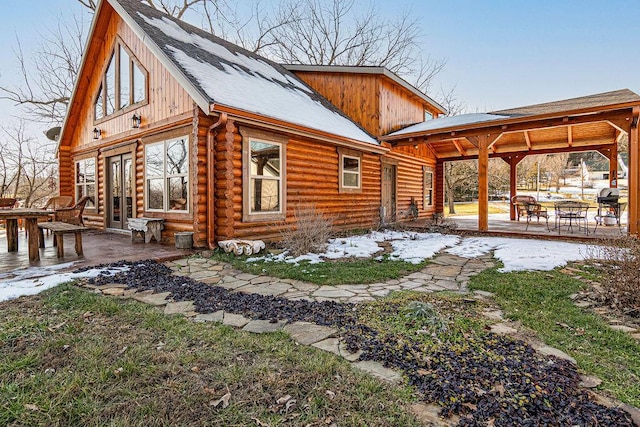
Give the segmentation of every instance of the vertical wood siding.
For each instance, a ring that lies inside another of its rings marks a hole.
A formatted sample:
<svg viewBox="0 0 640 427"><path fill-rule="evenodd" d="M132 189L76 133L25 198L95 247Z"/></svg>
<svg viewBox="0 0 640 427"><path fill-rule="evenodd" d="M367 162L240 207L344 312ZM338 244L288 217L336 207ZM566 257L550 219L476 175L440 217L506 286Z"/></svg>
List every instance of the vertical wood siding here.
<svg viewBox="0 0 640 427"><path fill-rule="evenodd" d="M379 135L380 123L378 76L372 75L341 73L301 72L295 72L300 78L322 95L354 121L359 124L368 132L373 135Z"/></svg>

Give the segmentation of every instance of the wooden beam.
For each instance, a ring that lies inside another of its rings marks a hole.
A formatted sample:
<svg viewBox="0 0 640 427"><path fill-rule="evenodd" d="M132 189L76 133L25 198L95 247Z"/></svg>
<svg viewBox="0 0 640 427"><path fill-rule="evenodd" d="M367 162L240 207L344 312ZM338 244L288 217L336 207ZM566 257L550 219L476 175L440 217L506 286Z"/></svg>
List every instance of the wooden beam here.
<svg viewBox="0 0 640 427"><path fill-rule="evenodd" d="M532 146L530 138L529 133L526 129L523 133L524 133L524 135L526 143L528 150L531 150Z"/></svg>
<svg viewBox="0 0 640 427"><path fill-rule="evenodd" d="M628 213L628 233L633 236L639 237L640 226L639 222L640 216L640 160L640 147L638 123L638 117L640 117L640 108L636 106L633 110L633 118L629 126L629 157L628 168L629 172L628 181L628 202L629 206Z"/></svg>
<svg viewBox="0 0 640 427"><path fill-rule="evenodd" d="M567 128L568 140L568 145L570 148L573 144L573 128L572 126L568 126Z"/></svg>
<svg viewBox="0 0 640 427"><path fill-rule="evenodd" d="M439 161L436 163L435 174L435 212L442 214L444 211L444 205L445 185L444 166L444 162Z"/></svg>
<svg viewBox="0 0 640 427"><path fill-rule="evenodd" d="M489 143L489 136L485 134L479 137L478 175L478 204L479 208L478 229L481 231L488 231L488 166L489 154L488 149Z"/></svg>
<svg viewBox="0 0 640 427"><path fill-rule="evenodd" d="M517 155L555 154L557 153L572 152L597 151L601 148L609 148L613 143L607 144L600 143L586 146L577 146L574 142L574 147L569 147L565 144L561 147L555 147L526 151L519 150L490 153L489 158L506 157ZM447 153L439 153L438 158L440 160L446 161L465 160L473 160L478 158L478 154L477 150L467 150L467 156L460 156L456 151Z"/></svg>
<svg viewBox="0 0 640 427"><path fill-rule="evenodd" d="M453 144L458 152L463 156L466 155L466 151L464 149L461 145L459 141L460 140L453 140Z"/></svg>
<svg viewBox="0 0 640 427"><path fill-rule="evenodd" d="M509 200L508 202L510 206L510 220L514 221L516 218L516 212L515 205L511 201L517 193L517 165L520 160L516 160L513 157L509 163L510 169L510 185Z"/></svg>
<svg viewBox="0 0 640 427"><path fill-rule="evenodd" d="M511 133L541 129L563 127L580 124L602 122L621 123L630 120L631 114L631 109L611 112L582 115L578 116L549 119L544 119L525 121L509 125L508 130L503 130L501 125L474 128L461 131L444 131L436 133L420 135L428 142L444 141L454 139L467 138L484 134L492 134ZM394 136L392 137L383 137L384 140L391 141L393 145L399 146L414 144L408 140L409 136Z"/></svg>

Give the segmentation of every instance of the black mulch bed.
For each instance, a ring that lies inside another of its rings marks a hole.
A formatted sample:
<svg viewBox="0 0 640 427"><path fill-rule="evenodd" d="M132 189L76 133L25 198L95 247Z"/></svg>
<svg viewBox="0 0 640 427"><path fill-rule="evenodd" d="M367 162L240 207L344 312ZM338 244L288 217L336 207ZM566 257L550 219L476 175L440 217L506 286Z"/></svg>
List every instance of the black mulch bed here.
<svg viewBox="0 0 640 427"><path fill-rule="evenodd" d="M608 408L592 401L588 393L578 386L579 376L575 365L567 361L540 355L524 342L489 333L484 336L470 340L466 345L454 344L437 346L430 350L416 342L401 341L397 337L385 334L357 322L357 306L348 303L293 301L280 297L234 292L221 287L208 285L186 277L173 275L171 269L154 261L122 262L85 268L77 272L92 268L129 267L128 271L111 274L103 274L87 281L93 285L121 283L139 291L170 292L175 301L193 300L198 313L207 313L224 310L254 319L271 320L304 321L340 328L350 351L362 350L361 359L379 361L386 366L402 370L410 383L419 391L425 401L436 403L442 407L441 414L446 417L452 414L460 416L459 426L606 426L633 427L634 423L624 411L616 408Z"/></svg>

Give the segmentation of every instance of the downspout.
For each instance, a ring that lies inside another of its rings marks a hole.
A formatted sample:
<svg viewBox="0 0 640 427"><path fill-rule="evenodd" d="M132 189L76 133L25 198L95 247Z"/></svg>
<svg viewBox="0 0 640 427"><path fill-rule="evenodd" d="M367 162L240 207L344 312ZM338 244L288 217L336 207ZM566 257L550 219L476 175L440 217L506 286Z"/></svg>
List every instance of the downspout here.
<svg viewBox="0 0 640 427"><path fill-rule="evenodd" d="M226 125L228 118L226 113L221 113L217 122L216 122L209 127L207 131L207 172L206 176L207 182L207 243L209 248L213 250L216 246L214 241L215 237L214 231L215 229L215 189L214 185L215 169L215 149L214 130L219 127Z"/></svg>

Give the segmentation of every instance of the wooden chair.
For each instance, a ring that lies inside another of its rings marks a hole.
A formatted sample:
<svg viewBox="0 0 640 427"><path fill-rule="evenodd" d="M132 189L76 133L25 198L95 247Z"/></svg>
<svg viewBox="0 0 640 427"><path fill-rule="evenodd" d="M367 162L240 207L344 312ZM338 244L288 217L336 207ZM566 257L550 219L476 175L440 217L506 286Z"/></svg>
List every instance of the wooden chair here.
<svg viewBox="0 0 640 427"><path fill-rule="evenodd" d="M17 203L17 199L13 198L0 198L0 209L13 209Z"/></svg>
<svg viewBox="0 0 640 427"><path fill-rule="evenodd" d="M63 208L71 207L73 203L73 198L70 196L55 196L48 199L47 203L44 205L43 209L55 210Z"/></svg>
<svg viewBox="0 0 640 427"><path fill-rule="evenodd" d="M54 221L66 222L66 223L85 226L84 225L82 216L86 203L90 200L90 196L83 196L74 206L56 209L54 212Z"/></svg>
<svg viewBox="0 0 640 427"><path fill-rule="evenodd" d="M13 209L17 203L17 199L13 198L0 198L0 209L4 210L7 209ZM1 219L0 223L4 223L6 221L2 220Z"/></svg>

